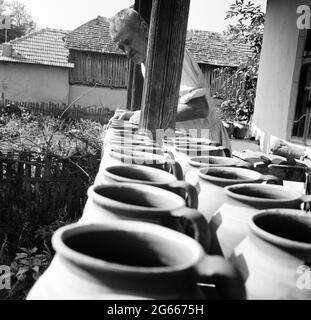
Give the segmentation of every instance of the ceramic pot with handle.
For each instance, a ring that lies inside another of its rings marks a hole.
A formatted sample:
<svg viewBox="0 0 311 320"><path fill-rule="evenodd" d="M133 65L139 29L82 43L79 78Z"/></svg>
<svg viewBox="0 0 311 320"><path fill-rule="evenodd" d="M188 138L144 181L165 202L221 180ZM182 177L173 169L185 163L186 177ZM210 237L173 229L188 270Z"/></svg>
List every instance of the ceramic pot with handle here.
<svg viewBox="0 0 311 320"><path fill-rule="evenodd" d="M113 220L131 220L148 222L164 226L186 234L199 241L207 253L210 245L210 234L208 225L202 214L198 211L192 208L187 207L184 199L178 195L170 191L149 185L133 183L120 183L116 184L106 184L95 186L91 186L88 190L88 199L79 223L103 223Z"/></svg>
<svg viewBox="0 0 311 320"><path fill-rule="evenodd" d="M245 183L230 185L223 188L212 183L204 181L205 182L200 184L201 190L199 197L199 205L198 209L205 217L209 221L212 238L211 253L229 257L235 248L247 235L249 231L248 224L248 220L258 210L264 208L277 208L279 207L299 209L301 203L310 201L310 196L305 196L290 189L281 186L268 184L254 183ZM200 183L203 178L200 177Z"/></svg>
<svg viewBox="0 0 311 320"><path fill-rule="evenodd" d="M196 189L190 184L185 181L178 181L175 176L165 171L150 167L145 166L133 165L120 165L118 166L111 166L104 169L101 176L98 177L98 184L127 183L133 183L146 184L165 189L173 192L183 197L186 201L187 206L193 208L197 209L198 205L198 197Z"/></svg>
<svg viewBox="0 0 311 320"><path fill-rule="evenodd" d="M163 227L141 222L110 222L109 223L80 225L74 224L63 227L56 231L51 240L56 253L49 267L37 281L28 294L27 300L99 300L160 299L245 299L245 290L241 276L235 268L221 257L205 255L201 246L194 240L178 232ZM202 284L207 284L212 288L209 292L209 296L205 296L198 282Z"/></svg>
<svg viewBox="0 0 311 320"><path fill-rule="evenodd" d="M234 158L219 156L199 156L195 157L190 157L188 161L191 166L195 168L212 167L240 167L251 168L251 164L241 160Z"/></svg>
<svg viewBox="0 0 311 320"><path fill-rule="evenodd" d="M115 149L109 151L109 155L106 155L103 161L103 165L100 167L104 168L108 166L122 164L130 164L143 165L152 167L167 171L175 175L178 180L183 180L183 172L179 162L172 158L170 153L166 153L165 151L161 154L154 153L150 152L146 152L129 150L119 150Z"/></svg>
<svg viewBox="0 0 311 320"><path fill-rule="evenodd" d="M235 249L229 260L240 270L243 275L247 292L247 298L262 300L266 299L281 300L287 299L292 300L311 300L311 278L310 274L311 254L311 219L309 213L305 213L299 210L275 208L259 211L250 219L249 223L250 233Z"/></svg>
<svg viewBox="0 0 311 320"><path fill-rule="evenodd" d="M292 189L283 186L266 184L253 184L245 183L225 187L225 190L228 196L233 199L240 202L258 208L256 209L275 208L285 208L300 209L302 204L306 203L311 201L311 195L304 195Z"/></svg>
<svg viewBox="0 0 311 320"><path fill-rule="evenodd" d="M205 145L175 145L175 153L174 151L175 158L180 164L182 168L184 175L186 175L188 170L190 169L189 158L201 156L223 156L226 149L227 148Z"/></svg>

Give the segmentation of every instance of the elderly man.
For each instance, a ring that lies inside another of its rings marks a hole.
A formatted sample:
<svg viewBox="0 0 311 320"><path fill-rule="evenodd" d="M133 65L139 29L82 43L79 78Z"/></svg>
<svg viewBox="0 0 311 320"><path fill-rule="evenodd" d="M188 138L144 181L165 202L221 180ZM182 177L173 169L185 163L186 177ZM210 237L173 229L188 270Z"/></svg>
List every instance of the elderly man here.
<svg viewBox="0 0 311 320"><path fill-rule="evenodd" d="M179 101L177 109L176 128L186 130L195 137L207 137L227 148L231 149L229 137L226 130L217 115L215 107L212 100L208 86L198 65L191 56L189 52L185 50L182 73L179 97ZM148 39L148 26L139 13L130 8L122 10L110 19L110 34L112 39L125 54L136 64L141 64L143 76L145 72L144 63L146 58ZM127 112L120 117L123 119L128 119L132 122L139 123L140 112L135 112Z"/></svg>

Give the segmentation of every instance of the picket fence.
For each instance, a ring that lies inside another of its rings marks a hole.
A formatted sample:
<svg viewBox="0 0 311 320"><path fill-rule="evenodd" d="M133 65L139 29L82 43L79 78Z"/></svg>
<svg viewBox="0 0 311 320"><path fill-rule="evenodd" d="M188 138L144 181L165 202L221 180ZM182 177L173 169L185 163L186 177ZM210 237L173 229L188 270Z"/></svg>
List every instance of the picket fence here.
<svg viewBox="0 0 311 320"><path fill-rule="evenodd" d="M48 115L52 115L57 117L62 115L63 117L73 119L75 120L86 119L98 122L102 124L107 124L110 118L114 115L114 111L106 107L96 106L82 107L79 105L73 105L68 108L68 106L64 104L55 103L51 102L40 102L42 103L34 102L23 102L6 99L4 102L4 106L8 106L16 108L24 107L32 114L48 116Z"/></svg>
<svg viewBox="0 0 311 320"><path fill-rule="evenodd" d="M66 211L69 216L73 219L77 218L81 216L86 199L87 189L91 183L89 178L79 167L84 168L87 172L93 171L92 176L98 169L100 159L92 155L71 160L58 158L51 155L44 155L33 152L25 152L9 151L0 153L0 227L2 232L5 232L2 228L12 229L12 225L22 225L27 221L36 221L37 223L44 224L54 220L57 215L61 210Z"/></svg>

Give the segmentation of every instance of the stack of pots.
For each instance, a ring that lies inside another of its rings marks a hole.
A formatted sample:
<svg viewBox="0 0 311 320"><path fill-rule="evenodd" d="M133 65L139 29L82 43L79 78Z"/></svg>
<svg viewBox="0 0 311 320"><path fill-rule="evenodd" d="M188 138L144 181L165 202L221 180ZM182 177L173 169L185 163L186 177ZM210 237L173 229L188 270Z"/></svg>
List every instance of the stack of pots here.
<svg viewBox="0 0 311 320"><path fill-rule="evenodd" d="M81 219L76 223L59 229L54 235L52 240L56 254L50 266L35 284L28 295L28 299L215 299L245 299L245 289L241 274L233 265L223 257L209 254L211 246L211 235L210 228L204 216L198 210L198 193L193 185L185 181L182 167L176 159L171 151L139 132L137 126L118 120L112 120L104 138L104 153L95 182L88 190L88 199Z"/></svg>

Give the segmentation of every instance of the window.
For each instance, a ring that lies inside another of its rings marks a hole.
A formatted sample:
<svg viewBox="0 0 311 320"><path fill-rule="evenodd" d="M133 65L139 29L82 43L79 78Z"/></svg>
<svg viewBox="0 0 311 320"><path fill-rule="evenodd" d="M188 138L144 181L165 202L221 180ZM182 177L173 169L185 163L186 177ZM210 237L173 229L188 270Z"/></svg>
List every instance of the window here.
<svg viewBox="0 0 311 320"><path fill-rule="evenodd" d="M293 120L292 135L292 139L298 139L305 144L311 144L311 34L310 30L308 30L306 38L303 57L299 83L298 94L296 105L294 121Z"/></svg>

